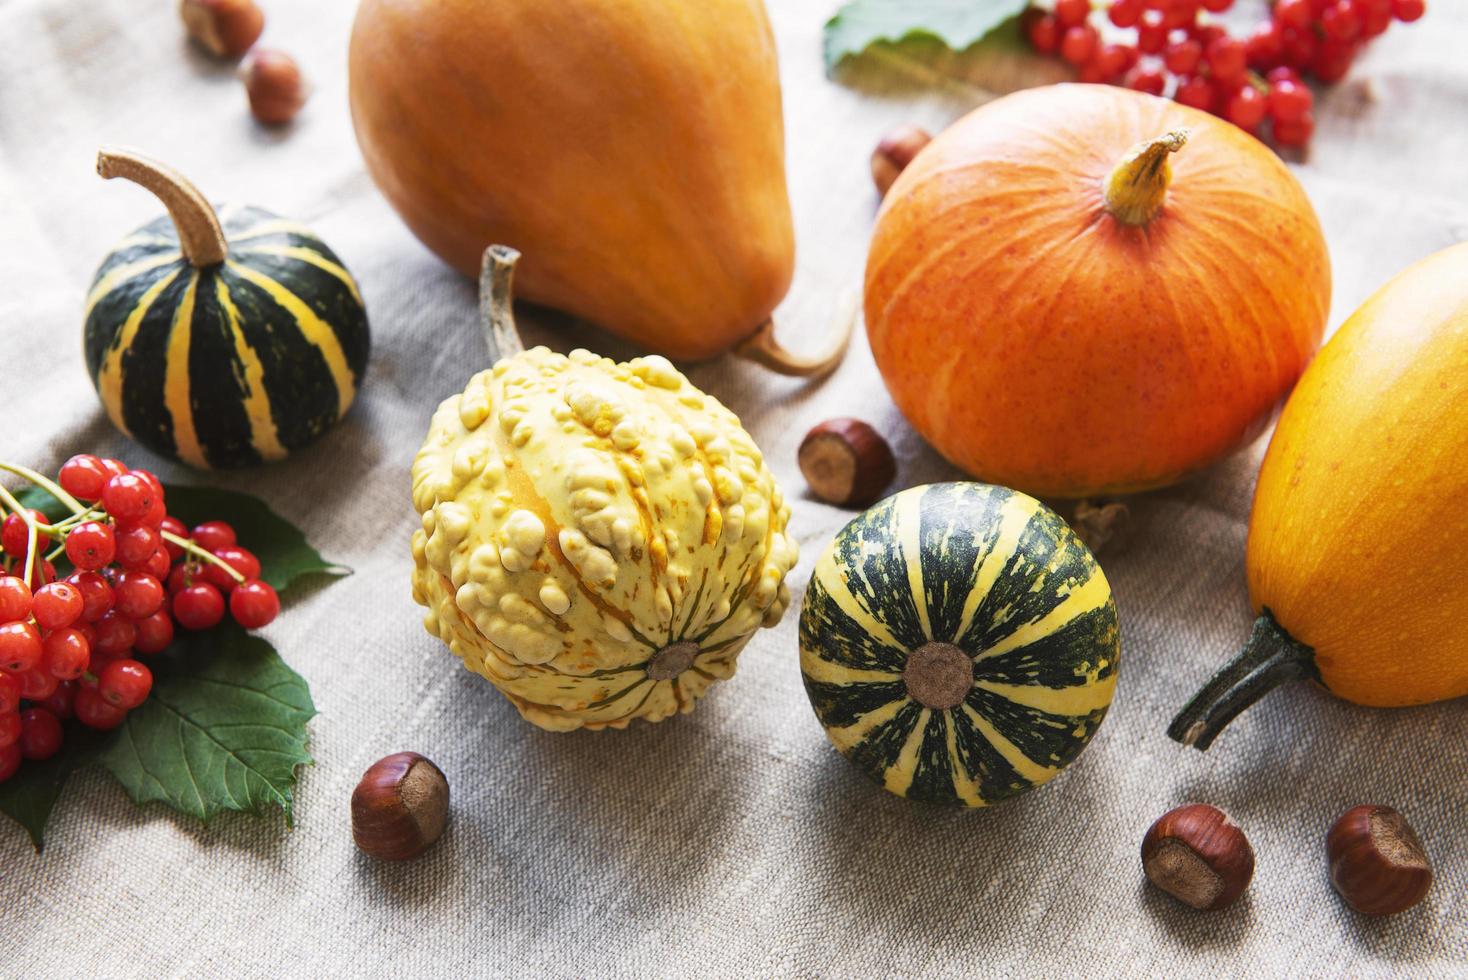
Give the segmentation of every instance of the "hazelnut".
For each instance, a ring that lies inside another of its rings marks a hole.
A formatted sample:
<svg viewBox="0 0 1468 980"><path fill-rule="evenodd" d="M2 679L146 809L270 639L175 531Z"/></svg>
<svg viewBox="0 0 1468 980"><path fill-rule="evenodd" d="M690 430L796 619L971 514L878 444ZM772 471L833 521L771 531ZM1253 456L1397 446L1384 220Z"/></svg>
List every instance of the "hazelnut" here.
<svg viewBox="0 0 1468 980"><path fill-rule="evenodd" d="M807 433L798 449L798 464L812 492L820 499L839 506L864 506L874 501L895 477L895 462L888 443L868 424L853 418L837 418L820 423Z"/></svg>
<svg viewBox="0 0 1468 980"><path fill-rule="evenodd" d="M216 57L234 59L241 57L253 46L263 31L264 15L252 0L181 0L180 15L189 36Z"/></svg>
<svg viewBox="0 0 1468 980"><path fill-rule="evenodd" d="M449 788L443 773L429 759L415 752L401 752L382 758L368 769L352 795L351 816L353 837L358 848L372 857L396 861L417 858L442 836L447 818Z"/></svg>
<svg viewBox="0 0 1468 980"><path fill-rule="evenodd" d="M1254 868L1254 853L1241 828L1220 809L1206 804L1187 804L1171 810L1155 821L1144 837L1141 852L1144 871L1151 882L1180 901L1196 909L1209 910L1222 908L1236 901L1250 883Z"/></svg>
<svg viewBox="0 0 1468 980"><path fill-rule="evenodd" d="M280 125L290 122L306 102L309 90L294 59L285 53L272 50L257 50L247 61L241 73L247 92L252 114L261 124Z"/></svg>
<svg viewBox="0 0 1468 980"><path fill-rule="evenodd" d="M1366 915L1388 915L1407 910L1423 900L1432 882L1432 874L1424 846L1418 835L1399 812L1387 806L1359 805L1343 813L1327 833L1327 845L1331 882L1343 899L1355 910Z"/></svg>
<svg viewBox="0 0 1468 980"><path fill-rule="evenodd" d="M905 124L894 129L884 136L874 151L871 160L872 175L880 195L884 197L901 172L910 164L913 159L932 139L931 135L920 127Z"/></svg>

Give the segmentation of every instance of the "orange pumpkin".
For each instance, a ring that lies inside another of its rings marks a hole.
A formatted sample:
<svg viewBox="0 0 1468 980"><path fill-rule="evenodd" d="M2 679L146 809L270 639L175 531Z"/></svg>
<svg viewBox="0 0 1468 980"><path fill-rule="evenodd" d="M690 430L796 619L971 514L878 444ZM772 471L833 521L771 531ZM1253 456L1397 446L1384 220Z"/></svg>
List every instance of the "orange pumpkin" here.
<svg viewBox="0 0 1468 980"><path fill-rule="evenodd" d="M800 374L801 362L772 347L767 322L788 290L793 270L793 230L785 180L783 119L774 41L762 0L700 0L696 3L633 0L362 0L350 45L350 100L356 131L370 174L416 235L443 259L471 277L490 242L510 243L525 255L516 279L520 297L573 313L652 350L686 360L712 357L757 334L752 358Z"/></svg>
<svg viewBox="0 0 1468 980"><path fill-rule="evenodd" d="M1260 471L1250 523L1247 567L1251 599L1259 617L1247 648L1208 683L1175 720L1169 734L1203 749L1238 712L1286 680L1317 678L1337 697L1363 705L1397 707L1468 696L1468 591L1458 576L1468 535L1468 388L1468 243L1439 252L1401 273L1360 307L1322 350L1288 400Z"/></svg>
<svg viewBox="0 0 1468 980"><path fill-rule="evenodd" d="M1165 485L1217 460L1256 437L1317 348L1325 326L1330 292L1329 260L1319 223L1300 185L1269 149L1239 128L1189 107L1122 88L1066 84L1019 92L988 104L962 118L925 148L896 180L879 213L866 270L865 313L874 358L896 403L914 427L952 462L980 479L1043 495L1068 497L1127 492Z"/></svg>

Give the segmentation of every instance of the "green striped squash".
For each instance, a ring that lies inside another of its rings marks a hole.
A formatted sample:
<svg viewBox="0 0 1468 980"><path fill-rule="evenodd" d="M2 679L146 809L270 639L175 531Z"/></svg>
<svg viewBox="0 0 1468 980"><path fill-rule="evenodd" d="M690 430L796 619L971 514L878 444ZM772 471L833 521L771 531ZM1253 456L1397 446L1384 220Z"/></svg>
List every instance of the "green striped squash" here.
<svg viewBox="0 0 1468 980"><path fill-rule="evenodd" d="M1109 585L1092 555L1060 517L1037 500L1016 491L978 483L946 483L912 488L882 501L850 522L820 557L807 591L800 621L801 664L807 695L830 740L851 761L891 792L915 800L971 806L991 805L1048 781L1077 756L1100 725L1113 698L1120 652L1118 618Z"/></svg>
<svg viewBox="0 0 1468 980"><path fill-rule="evenodd" d="M173 221L166 216L147 224L122 241L98 268L87 301L84 348L87 368L110 418L124 433L158 453L201 468L232 468L280 459L315 440L349 409L366 368L370 341L365 309L355 281L332 251L308 229L257 207L222 207L217 214L229 249L223 263L199 268L184 255Z"/></svg>

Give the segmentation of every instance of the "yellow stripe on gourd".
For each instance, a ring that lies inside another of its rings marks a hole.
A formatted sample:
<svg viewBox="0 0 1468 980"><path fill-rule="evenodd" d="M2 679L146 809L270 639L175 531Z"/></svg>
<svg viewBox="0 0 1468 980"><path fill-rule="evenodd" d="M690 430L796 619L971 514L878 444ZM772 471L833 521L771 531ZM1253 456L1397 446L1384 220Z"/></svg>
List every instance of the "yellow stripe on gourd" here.
<svg viewBox="0 0 1468 980"><path fill-rule="evenodd" d="M922 632L925 637L932 639L932 635L927 598L922 574L921 549L922 494L899 494L896 499L894 515L898 541L907 574L909 591L913 599Z"/></svg>
<svg viewBox="0 0 1468 980"><path fill-rule="evenodd" d="M286 458L288 452L280 442L269 399L264 386L264 369L259 357L245 339L238 310L233 303L223 278L219 276L216 280L216 294L229 326L236 353L243 370L242 382L245 390L243 401L251 431L251 444L266 461Z"/></svg>
<svg viewBox="0 0 1468 980"><path fill-rule="evenodd" d="M1018 747L999 732L997 728L968 704L962 704L961 708L968 716L976 729L1005 760L1021 778L1034 785L1038 785L1046 782L1059 772L1059 768L1043 766L1036 763L1023 753Z"/></svg>
<svg viewBox="0 0 1468 980"><path fill-rule="evenodd" d="M294 318L304 338L320 351L333 377L338 395L338 415L344 415L349 407L355 394L355 382L338 339L330 326L324 321L304 302L280 283L257 271L231 260L226 266L230 271L264 291Z"/></svg>
<svg viewBox="0 0 1468 980"><path fill-rule="evenodd" d="M177 250L157 255L111 269L95 284L87 296L84 318L89 318L97 304L112 292L125 283L145 273L166 265L180 261L183 257Z"/></svg>
<svg viewBox="0 0 1468 980"><path fill-rule="evenodd" d="M1009 497L1001 507L999 531L991 548L980 557L973 574L973 583L964 605L954 640L966 634L979 607L1005 570L1011 557L1018 549L1020 539L1031 518L1036 512L1035 502L1028 506L1014 497Z"/></svg>
<svg viewBox="0 0 1468 980"><path fill-rule="evenodd" d="M262 222L240 233L230 236L229 241L231 246L253 239L276 234L293 234L316 241L316 235L312 230L301 224L287 219L279 218L274 218Z"/></svg>
<svg viewBox="0 0 1468 980"><path fill-rule="evenodd" d="M827 728L827 735L838 750L845 753L861 742L875 729L893 719L899 711L909 703L908 699L900 698L888 702L877 708L863 715L850 726Z"/></svg>
<svg viewBox="0 0 1468 980"><path fill-rule="evenodd" d="M1006 653L1044 638L1056 632L1078 617L1105 606L1111 597L1110 589L1103 575L1094 569L1089 579L1070 590L1060 604L1036 621L1022 625L994 645L982 651L976 659L980 661Z"/></svg>
<svg viewBox="0 0 1468 980"><path fill-rule="evenodd" d="M343 266L324 257L320 252L308 247L283 245L259 245L235 250L237 254L253 254L266 255L296 260L313 266L335 277L346 286L359 306L363 302L354 279Z"/></svg>
<svg viewBox="0 0 1468 980"><path fill-rule="evenodd" d="M976 782L969 777L958 753L956 728L950 717L945 724L947 754L949 759L949 766L955 791L959 798L970 806L986 806L987 802L983 797Z"/></svg>
<svg viewBox="0 0 1468 980"><path fill-rule="evenodd" d="M122 395L124 382L122 364L122 358L132 345L142 321L159 295L177 279L180 270L174 270L155 283L140 297L104 356L97 378L98 391L112 421L119 430L131 438L132 434L125 424Z"/></svg>
<svg viewBox="0 0 1468 980"><path fill-rule="evenodd" d="M910 788L915 775L918 757L924 737L927 724L932 713L930 709L923 707L914 726L892 766L888 767L883 774L883 784L888 791L898 795L905 796Z"/></svg>
<svg viewBox="0 0 1468 980"><path fill-rule="evenodd" d="M808 678L819 683L841 684L892 683L901 679L901 675L895 672L879 670L851 668L808 653L802 649L800 659L801 669Z"/></svg>
<svg viewBox="0 0 1468 980"><path fill-rule="evenodd" d="M197 269L190 269L190 278L175 312L165 354L164 405L171 419L176 452L181 460L195 467L207 468L207 462L199 442L192 414L191 381L189 366L193 319L200 275Z"/></svg>
<svg viewBox="0 0 1468 980"><path fill-rule="evenodd" d="M976 681L976 686L1022 706L1059 716L1080 717L1108 707L1113 697L1117 674L1113 673L1105 679L1063 688L1054 688L1035 685L1018 685L982 680Z"/></svg>
<svg viewBox="0 0 1468 980"><path fill-rule="evenodd" d="M834 548L829 548L822 555L817 564L814 575L819 580L833 602L879 644L906 650L905 645L900 643L886 625L869 613L855 597L837 569Z"/></svg>

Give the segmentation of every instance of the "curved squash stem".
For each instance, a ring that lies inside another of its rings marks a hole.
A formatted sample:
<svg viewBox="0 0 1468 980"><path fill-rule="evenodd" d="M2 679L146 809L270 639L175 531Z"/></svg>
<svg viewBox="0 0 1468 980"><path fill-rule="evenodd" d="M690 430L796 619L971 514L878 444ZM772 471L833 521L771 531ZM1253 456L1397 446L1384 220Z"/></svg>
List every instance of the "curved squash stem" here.
<svg viewBox="0 0 1468 980"><path fill-rule="evenodd" d="M1134 146L1106 178L1103 186L1106 208L1119 222L1134 226L1145 225L1153 219L1162 208L1171 177L1170 155L1183 147L1189 136L1188 129L1179 129Z"/></svg>
<svg viewBox="0 0 1468 980"><path fill-rule="evenodd" d="M845 297L838 312L826 350L813 356L802 356L785 349L775 337L773 319L765 321L753 334L738 344L733 350L736 355L761 365L782 375L814 378L827 374L841 363L852 334L859 303L854 293Z"/></svg>
<svg viewBox="0 0 1468 980"><path fill-rule="evenodd" d="M153 193L165 206L176 228L184 256L196 269L219 265L226 260L228 249L226 239L214 209L194 185L174 170L141 154L125 149L103 147L97 155L97 173L105 179L120 177L136 183Z"/></svg>
<svg viewBox="0 0 1468 980"><path fill-rule="evenodd" d="M479 292L479 308L481 325L492 363L514 356L524 350L524 345L516 327L513 310L513 274L521 253L511 247L495 244L485 250L482 261Z"/></svg>
<svg viewBox="0 0 1468 980"><path fill-rule="evenodd" d="M1267 607L1255 622L1250 638L1241 652L1203 687L1176 716L1167 730L1169 738L1205 751L1222 730L1241 712L1284 683L1301 679L1319 679L1313 649L1293 639L1277 622Z"/></svg>

